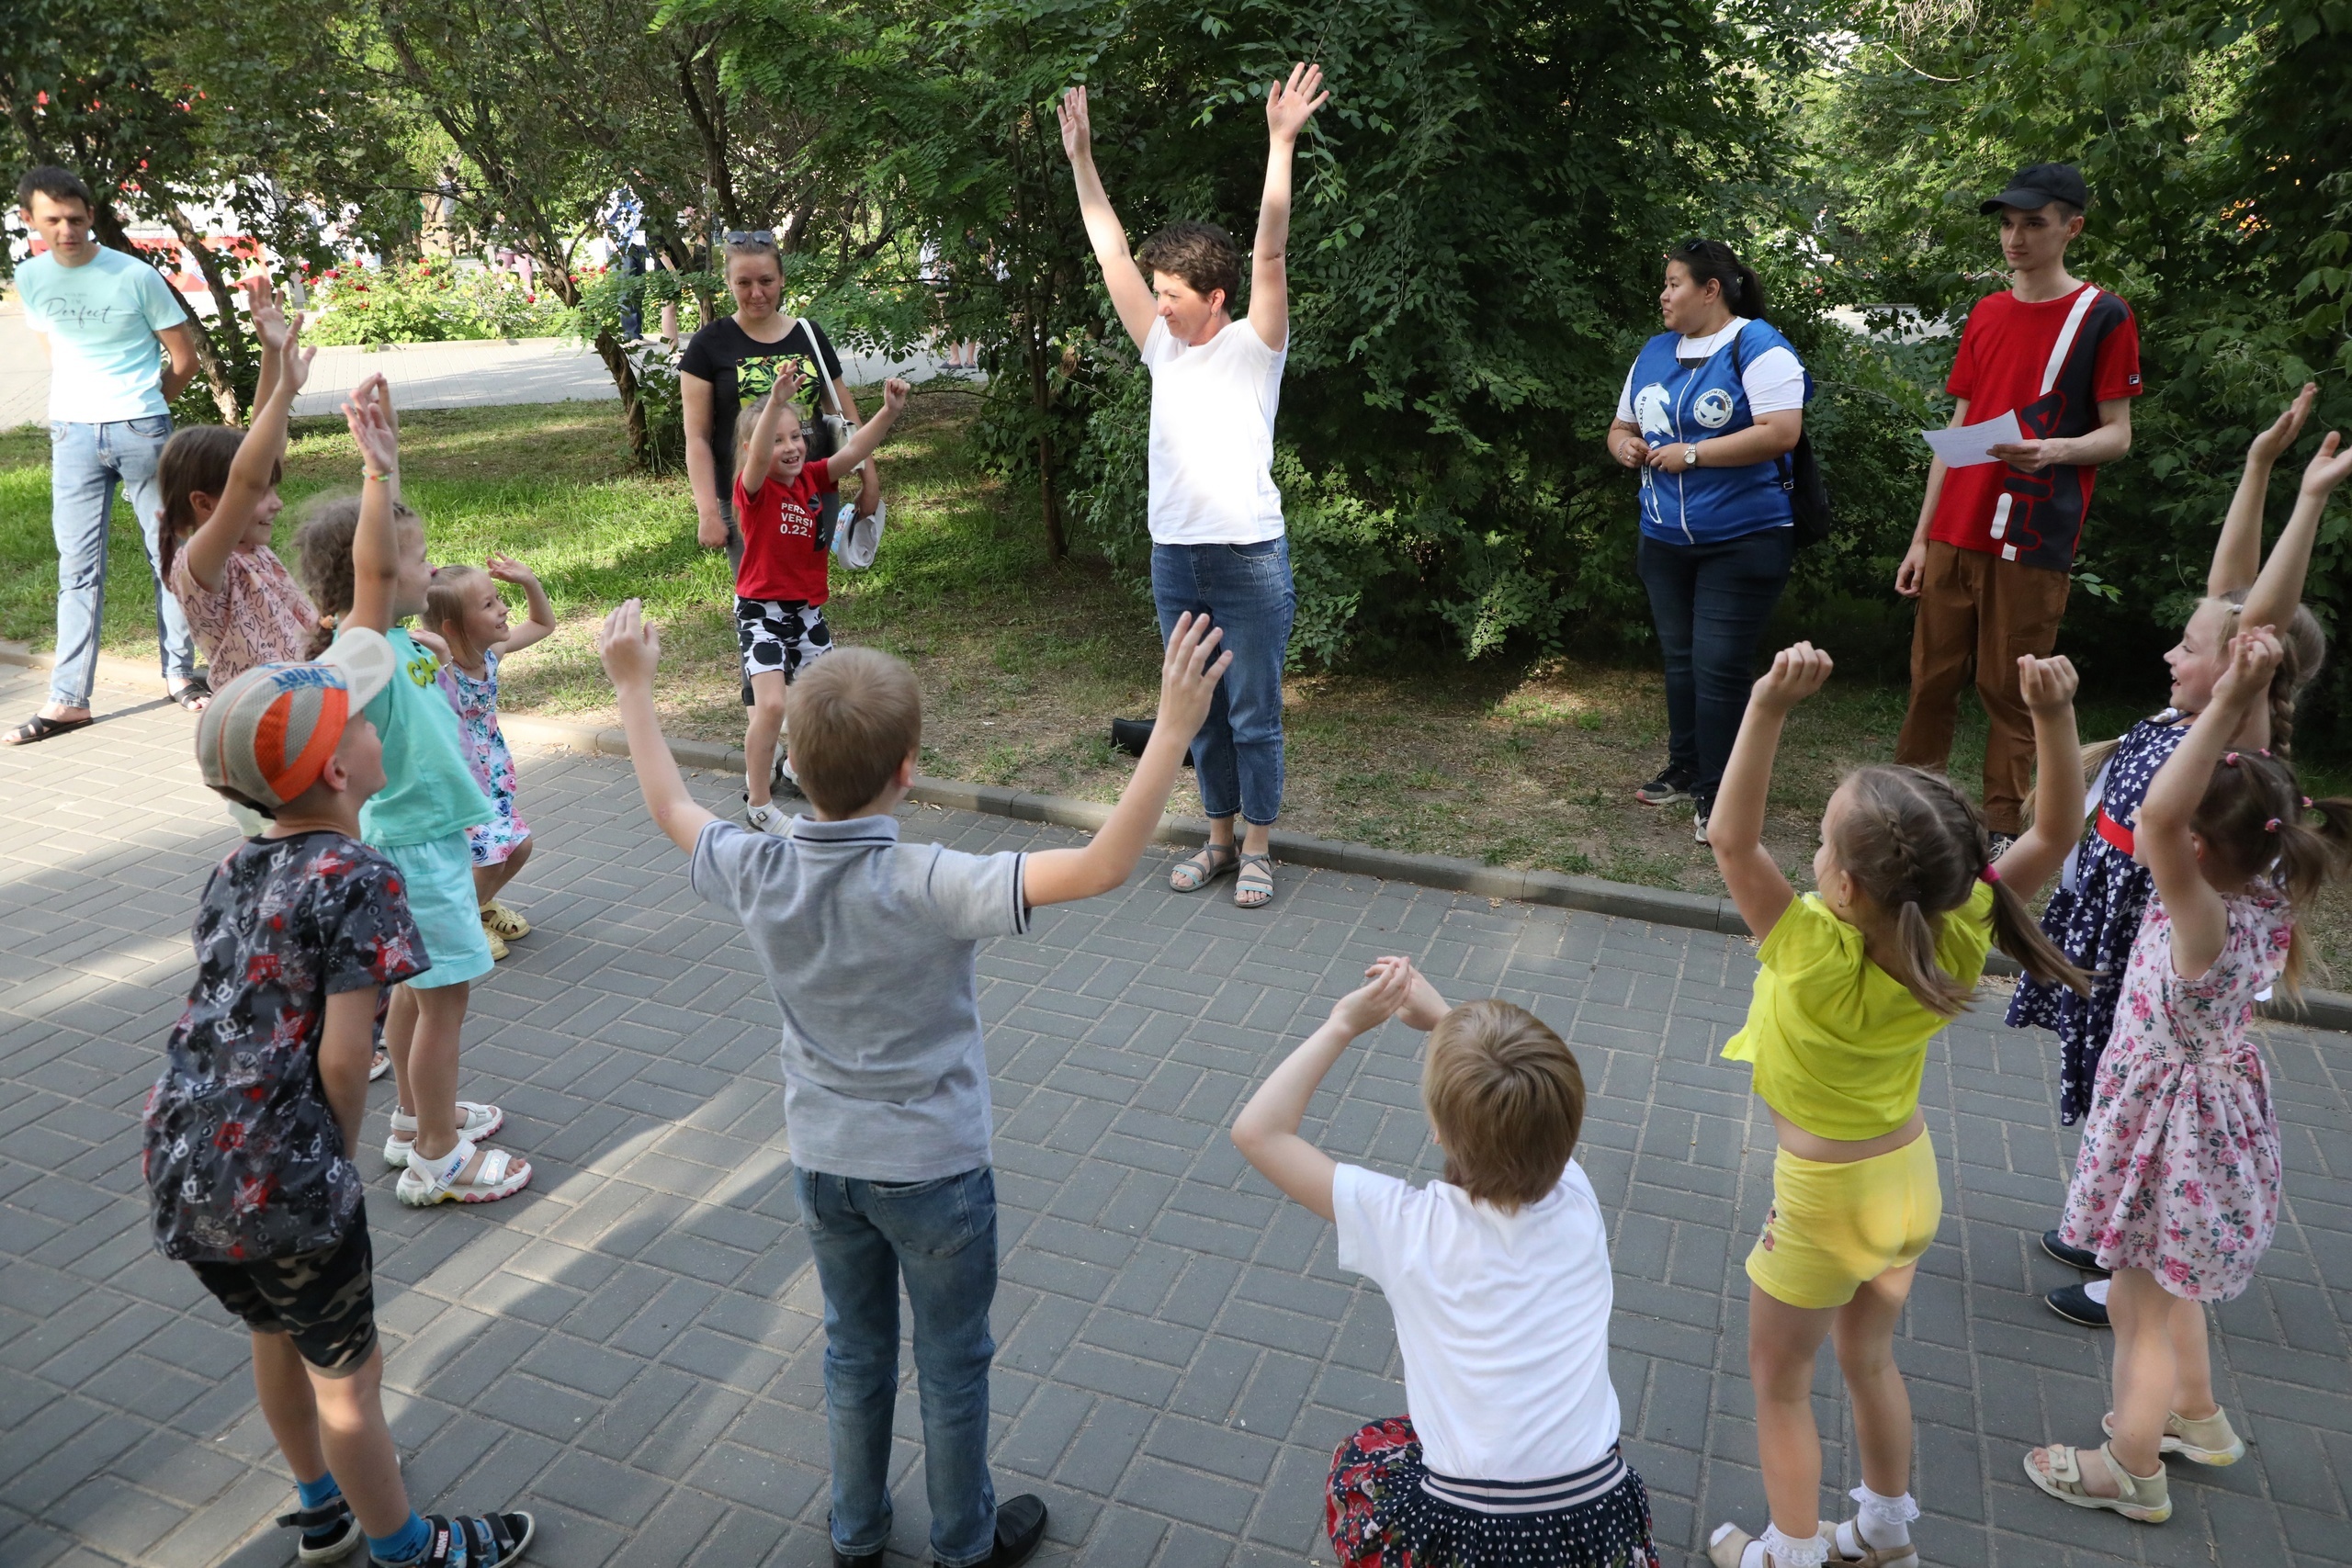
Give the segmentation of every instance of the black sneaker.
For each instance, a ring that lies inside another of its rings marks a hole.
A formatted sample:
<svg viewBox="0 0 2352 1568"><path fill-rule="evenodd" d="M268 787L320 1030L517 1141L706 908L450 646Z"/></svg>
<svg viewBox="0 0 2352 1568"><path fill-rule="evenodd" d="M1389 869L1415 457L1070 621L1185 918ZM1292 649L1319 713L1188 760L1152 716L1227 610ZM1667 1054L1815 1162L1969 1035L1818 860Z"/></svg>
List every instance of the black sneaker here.
<svg viewBox="0 0 2352 1568"><path fill-rule="evenodd" d="M341 1561L363 1544L366 1539L344 1495L338 1495L316 1508L300 1510L276 1517L277 1527L298 1529L302 1531L298 1546L298 1560L306 1565Z"/></svg>
<svg viewBox="0 0 2352 1568"><path fill-rule="evenodd" d="M1670 763L1657 777L1637 788L1634 793L1636 800L1645 805L1663 806L1691 800L1692 773L1688 770Z"/></svg>
<svg viewBox="0 0 2352 1568"><path fill-rule="evenodd" d="M2104 1276L2109 1272L2098 1261L2094 1252L2063 1243L2059 1230L2052 1229L2042 1233L2040 1243L2047 1255L2061 1263L2086 1272Z"/></svg>
<svg viewBox="0 0 2352 1568"><path fill-rule="evenodd" d="M1000 1502L996 1514L994 1549L991 1555L972 1568L1013 1568L1032 1556L1043 1540L1047 1518L1046 1504L1035 1495L1023 1495Z"/></svg>
<svg viewBox="0 0 2352 1568"><path fill-rule="evenodd" d="M2086 1284L2074 1284L2054 1289L2044 1297L2045 1303L2061 1316L2079 1325L2098 1328L2111 1327L2107 1304L2091 1297Z"/></svg>

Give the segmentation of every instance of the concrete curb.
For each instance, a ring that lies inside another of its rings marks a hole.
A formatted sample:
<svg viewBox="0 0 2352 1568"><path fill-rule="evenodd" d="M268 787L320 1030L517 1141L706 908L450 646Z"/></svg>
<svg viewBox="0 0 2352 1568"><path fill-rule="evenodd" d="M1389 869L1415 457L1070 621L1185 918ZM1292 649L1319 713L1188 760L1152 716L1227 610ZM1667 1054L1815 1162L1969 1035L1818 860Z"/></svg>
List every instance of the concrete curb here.
<svg viewBox="0 0 2352 1568"><path fill-rule="evenodd" d="M1272 846L1279 862L1490 897L1565 908L1674 927L1745 935L1746 926L1730 899L1547 871L1499 867L1452 857L1415 854L1280 830L1272 833ZM918 775L910 797L925 804L1092 831L1104 824L1113 807L1101 803ZM502 729L514 742L617 758L629 755L626 733L619 728L522 715L502 715ZM2264 1014L2281 1021L2352 1032L2352 995L2312 989L2304 991L2301 1009L2265 1003ZM681 767L739 774L744 766L741 750L713 742L671 739L669 748ZM1192 847L1205 841L1208 826L1204 819L1164 816L1153 838L1159 842ZM155 671L134 660L101 656L100 677L121 684L156 681ZM0 641L0 663L47 667L53 660L20 643ZM2005 953L1988 954L1987 973L2013 976L2021 971Z"/></svg>

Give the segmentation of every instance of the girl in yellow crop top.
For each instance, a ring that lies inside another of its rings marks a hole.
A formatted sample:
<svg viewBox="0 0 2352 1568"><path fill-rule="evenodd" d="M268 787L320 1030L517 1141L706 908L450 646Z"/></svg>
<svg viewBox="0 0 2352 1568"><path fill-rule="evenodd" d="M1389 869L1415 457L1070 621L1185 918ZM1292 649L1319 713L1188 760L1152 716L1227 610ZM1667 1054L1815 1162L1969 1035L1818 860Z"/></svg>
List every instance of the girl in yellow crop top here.
<svg viewBox="0 0 2352 1568"><path fill-rule="evenodd" d="M1751 1012L1723 1055L1753 1065L1755 1089L1772 1111L1778 1134L1772 1207L1746 1267L1751 1281L1749 1347L1759 1454L1772 1520L1760 1540L1725 1523L1709 1543L1715 1568L1815 1568L1829 1560L1917 1568L1907 1529L1918 1511L1907 1491L1913 1447L1908 1396L1892 1357L1893 1329L1941 1213L1938 1172L1917 1099L1928 1040L1965 1006L1995 943L2041 980L2086 989L2086 982L2035 925L2026 901L2058 868L2080 832L2084 794L2072 700L2078 680L2065 659L2019 658L2021 688L2033 719L2039 763L2034 825L1997 857L1977 809L1940 775L1905 767L1869 767L1846 775L1824 813L1814 872L1818 892L1799 897L1759 840L1774 756L1787 712L1828 679L1830 657L1803 642L1781 652L1755 687L1709 823L1709 840L1732 897L1762 946ZM1810 1393L1818 1348L1832 1333L1853 1406L1863 1478L1860 1515L1824 1538L1817 1511L1822 1463Z"/></svg>

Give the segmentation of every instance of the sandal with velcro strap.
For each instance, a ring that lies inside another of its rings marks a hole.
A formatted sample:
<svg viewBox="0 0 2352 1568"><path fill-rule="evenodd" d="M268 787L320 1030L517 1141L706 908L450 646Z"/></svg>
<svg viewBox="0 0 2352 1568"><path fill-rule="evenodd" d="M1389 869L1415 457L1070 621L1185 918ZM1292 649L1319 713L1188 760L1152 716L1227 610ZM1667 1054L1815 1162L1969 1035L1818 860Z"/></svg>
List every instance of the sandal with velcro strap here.
<svg viewBox="0 0 2352 1568"><path fill-rule="evenodd" d="M2213 1415L2200 1418L2188 1418L2168 1411L2162 1431L2159 1447L2160 1455L2177 1455L2190 1462L2214 1468L2230 1466L2245 1456L2246 1445L2232 1427L2224 1411L2217 1405ZM2115 1418L2111 1411L2102 1417L2102 1430L2112 1438Z"/></svg>
<svg viewBox="0 0 2352 1568"><path fill-rule="evenodd" d="M361 1546L366 1539L344 1495L338 1495L318 1507L297 1510L276 1517L275 1524L281 1529L298 1529L303 1532L298 1546L298 1560L306 1565L341 1561Z"/></svg>
<svg viewBox="0 0 2352 1568"><path fill-rule="evenodd" d="M2028 1451L2022 1464L2029 1480L2046 1495L2077 1507L2111 1511L2135 1522L2158 1525L2171 1517L2172 1506L2168 1494L2168 1476L2161 1463L2154 1476L2133 1476L2114 1455L2109 1443L2088 1451L2099 1454L2119 1488L2118 1496L2101 1496L2089 1493L2081 1462L2085 1450L2066 1445L2054 1444ZM2047 1472L2034 1462L2037 1454L2047 1458Z"/></svg>
<svg viewBox="0 0 2352 1568"><path fill-rule="evenodd" d="M456 1103L459 1117L458 1137L476 1143L495 1134L503 1124L503 1110L495 1105L459 1100ZM418 1119L395 1108L390 1116L390 1131L383 1150L386 1166L395 1168L406 1168L418 1128Z"/></svg>
<svg viewBox="0 0 2352 1568"><path fill-rule="evenodd" d="M527 1511L453 1517L431 1515L425 1519L429 1533L426 1552L399 1568L490 1568L516 1560L527 1546L535 1531L535 1518Z"/></svg>
<svg viewBox="0 0 2352 1568"><path fill-rule="evenodd" d="M412 1150L396 1187L396 1198L406 1206L425 1207L446 1201L483 1202L503 1199L526 1189L534 1174L528 1163L502 1149L481 1150L481 1162L469 1178L461 1175L477 1153L477 1145L462 1139L447 1155L432 1160Z"/></svg>

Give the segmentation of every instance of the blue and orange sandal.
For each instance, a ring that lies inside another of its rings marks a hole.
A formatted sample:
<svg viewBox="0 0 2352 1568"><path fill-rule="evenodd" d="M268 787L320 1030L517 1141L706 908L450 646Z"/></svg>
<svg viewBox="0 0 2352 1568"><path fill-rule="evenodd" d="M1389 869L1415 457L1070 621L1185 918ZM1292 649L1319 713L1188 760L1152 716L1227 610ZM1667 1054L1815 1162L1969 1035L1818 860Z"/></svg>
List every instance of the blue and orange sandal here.
<svg viewBox="0 0 2352 1568"><path fill-rule="evenodd" d="M277 1517L275 1523L280 1528L300 1529L302 1532L298 1547L299 1561L306 1565L341 1561L363 1544L366 1539L344 1495L338 1495L316 1508L303 1509Z"/></svg>

